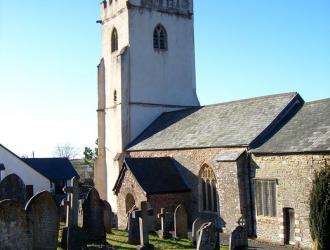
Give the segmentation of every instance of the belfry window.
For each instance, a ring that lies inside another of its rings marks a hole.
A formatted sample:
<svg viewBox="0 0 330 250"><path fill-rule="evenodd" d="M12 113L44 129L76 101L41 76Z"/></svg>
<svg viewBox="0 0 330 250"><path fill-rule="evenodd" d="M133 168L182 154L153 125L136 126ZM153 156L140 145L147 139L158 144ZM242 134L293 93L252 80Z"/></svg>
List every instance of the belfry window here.
<svg viewBox="0 0 330 250"><path fill-rule="evenodd" d="M111 35L111 52L114 52L118 50L118 34L116 28L114 28Z"/></svg>
<svg viewBox="0 0 330 250"><path fill-rule="evenodd" d="M200 209L201 211L212 212L217 212L218 210L217 198L216 179L215 175L213 171L209 165L205 164L201 167L201 169L199 175L200 179L199 184Z"/></svg>
<svg viewBox="0 0 330 250"><path fill-rule="evenodd" d="M154 49L163 50L167 50L167 33L165 29L162 25L161 26L160 24L155 27L153 35L153 45Z"/></svg>

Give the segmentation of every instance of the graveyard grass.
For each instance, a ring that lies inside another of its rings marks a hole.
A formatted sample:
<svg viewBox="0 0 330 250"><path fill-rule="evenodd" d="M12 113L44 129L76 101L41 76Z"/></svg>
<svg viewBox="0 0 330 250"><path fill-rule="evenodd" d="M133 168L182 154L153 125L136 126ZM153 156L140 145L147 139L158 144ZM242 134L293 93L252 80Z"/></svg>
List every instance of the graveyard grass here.
<svg viewBox="0 0 330 250"><path fill-rule="evenodd" d="M150 243L154 245L155 249L164 250L172 249L191 250L195 250L196 248L192 245L190 241L186 239L174 240L175 239L166 240L162 240L157 237L157 235L154 235L150 234L149 239L150 239ZM132 245L127 243L127 240L128 236L126 231L113 229L113 233L111 234L107 234L107 242L109 245L110 249L112 248L120 250L134 250L136 249L136 245ZM97 245L92 245L87 248L90 249L101 249L96 246ZM228 250L228 247L222 245L221 250ZM63 250L59 246L58 250ZM60 242L60 237L59 239L59 244Z"/></svg>

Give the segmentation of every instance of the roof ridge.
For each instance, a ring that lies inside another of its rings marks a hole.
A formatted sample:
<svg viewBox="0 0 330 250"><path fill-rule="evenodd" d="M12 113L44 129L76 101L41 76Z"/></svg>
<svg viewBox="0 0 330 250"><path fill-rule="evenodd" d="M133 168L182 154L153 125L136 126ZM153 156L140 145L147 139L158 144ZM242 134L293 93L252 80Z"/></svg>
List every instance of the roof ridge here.
<svg viewBox="0 0 330 250"><path fill-rule="evenodd" d="M330 101L330 98L324 98L326 99L321 99L308 102L304 103L307 104L312 104L326 102Z"/></svg>
<svg viewBox="0 0 330 250"><path fill-rule="evenodd" d="M274 97L283 96L293 95L297 95L300 93L296 92L288 92L284 93L276 94L260 96L250 98L246 98L237 100L230 101L219 103L211 104L202 106L200 107L205 107L216 106L228 104L233 103L241 102L246 101L257 100L266 99Z"/></svg>

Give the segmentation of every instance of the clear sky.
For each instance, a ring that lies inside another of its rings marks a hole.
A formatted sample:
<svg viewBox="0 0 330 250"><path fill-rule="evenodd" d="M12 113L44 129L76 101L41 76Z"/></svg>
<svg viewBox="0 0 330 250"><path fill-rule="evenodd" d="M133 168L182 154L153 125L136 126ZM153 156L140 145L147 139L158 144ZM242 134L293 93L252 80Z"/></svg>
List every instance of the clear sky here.
<svg viewBox="0 0 330 250"><path fill-rule="evenodd" d="M69 143L82 150L84 146L93 146L97 136L96 125L96 67L100 58L100 27L95 21L99 18L99 0L66 0L44 1L38 0L22 1L0 0L0 143L6 146L19 155L30 155L34 150L36 157L52 156L55 145ZM202 104L207 104L271 94L294 91L299 92L306 101L326 98L330 98L330 0L195 0L195 26L197 93Z"/></svg>

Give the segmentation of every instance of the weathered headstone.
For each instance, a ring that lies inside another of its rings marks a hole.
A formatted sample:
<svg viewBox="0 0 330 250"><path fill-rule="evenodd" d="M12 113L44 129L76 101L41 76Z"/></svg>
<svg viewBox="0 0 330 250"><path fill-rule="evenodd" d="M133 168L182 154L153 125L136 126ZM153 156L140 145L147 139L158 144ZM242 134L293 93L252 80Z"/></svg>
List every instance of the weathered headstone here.
<svg viewBox="0 0 330 250"><path fill-rule="evenodd" d="M197 241L199 237L198 231L201 227L204 224L208 222L206 220L199 217L197 218L196 218L192 225L192 239L191 239L193 244L196 245Z"/></svg>
<svg viewBox="0 0 330 250"><path fill-rule="evenodd" d="M66 194L66 198L64 204L66 211L66 227L62 231L62 247L65 249L78 250L83 249L86 245L86 235L83 229L78 226L78 222L79 202L78 197L79 199L79 182L77 177L73 177L70 182L70 186L63 188Z"/></svg>
<svg viewBox="0 0 330 250"><path fill-rule="evenodd" d="M32 250L33 245L32 236L32 225L25 211L21 206L16 200L4 200L0 202L0 250L22 249L27 250Z"/></svg>
<svg viewBox="0 0 330 250"><path fill-rule="evenodd" d="M82 205L84 201L84 199L80 199L79 201L78 216L78 226L81 227L83 226L83 207Z"/></svg>
<svg viewBox="0 0 330 250"><path fill-rule="evenodd" d="M184 205L178 205L174 213L174 236L175 238L182 237L187 238L188 230L188 222L186 209L182 206Z"/></svg>
<svg viewBox="0 0 330 250"><path fill-rule="evenodd" d="M127 225L128 233L128 243L138 245L136 244L140 244L140 237L139 222L139 218L134 218L133 215L133 211L135 211L139 209L135 206L133 206L133 207L128 213L128 227Z"/></svg>
<svg viewBox="0 0 330 250"><path fill-rule="evenodd" d="M248 247L248 238L246 229L242 226L238 226L230 235L229 242L229 249L232 250L240 250L247 249Z"/></svg>
<svg viewBox="0 0 330 250"><path fill-rule="evenodd" d="M160 213L159 212L157 216L161 221L161 229L159 233L159 237L162 239L167 239L171 237L171 236L168 230L167 231L166 222L166 216L167 214L165 208L161 208L161 212Z"/></svg>
<svg viewBox="0 0 330 250"><path fill-rule="evenodd" d="M7 176L0 182L0 200L11 199L16 200L18 201L20 205L24 207L26 202L26 194L25 185L23 181L18 175L14 174L11 174Z"/></svg>
<svg viewBox="0 0 330 250"><path fill-rule="evenodd" d="M208 223L203 224L199 231L199 237L196 250L218 250L219 248L218 232L216 228L213 223L210 222Z"/></svg>
<svg viewBox="0 0 330 250"><path fill-rule="evenodd" d="M92 243L105 243L106 239L106 234L104 224L104 204L100 198L99 194L95 188L89 190L89 191L85 200L83 203L83 228L87 235L87 242Z"/></svg>
<svg viewBox="0 0 330 250"><path fill-rule="evenodd" d="M30 199L30 200L27 204L25 209L29 218L31 219L33 225L32 229L33 237L33 249L36 250L45 250L43 249L56 250L57 248L58 240L59 222L60 224L59 211L56 202L53 197L52 194L47 191L43 191L38 193Z"/></svg>
<svg viewBox="0 0 330 250"><path fill-rule="evenodd" d="M104 205L104 225L106 233L112 233L112 210L111 206L106 200L102 200L102 201Z"/></svg>
<svg viewBox="0 0 330 250"><path fill-rule="evenodd" d="M153 245L149 243L149 234L150 228L149 226L151 225L150 221L153 220L153 216L154 214L153 210L148 202L144 201L142 202L141 203L140 210L133 211L133 218L139 218L140 239L140 246L136 249L143 250L154 250L154 246Z"/></svg>

